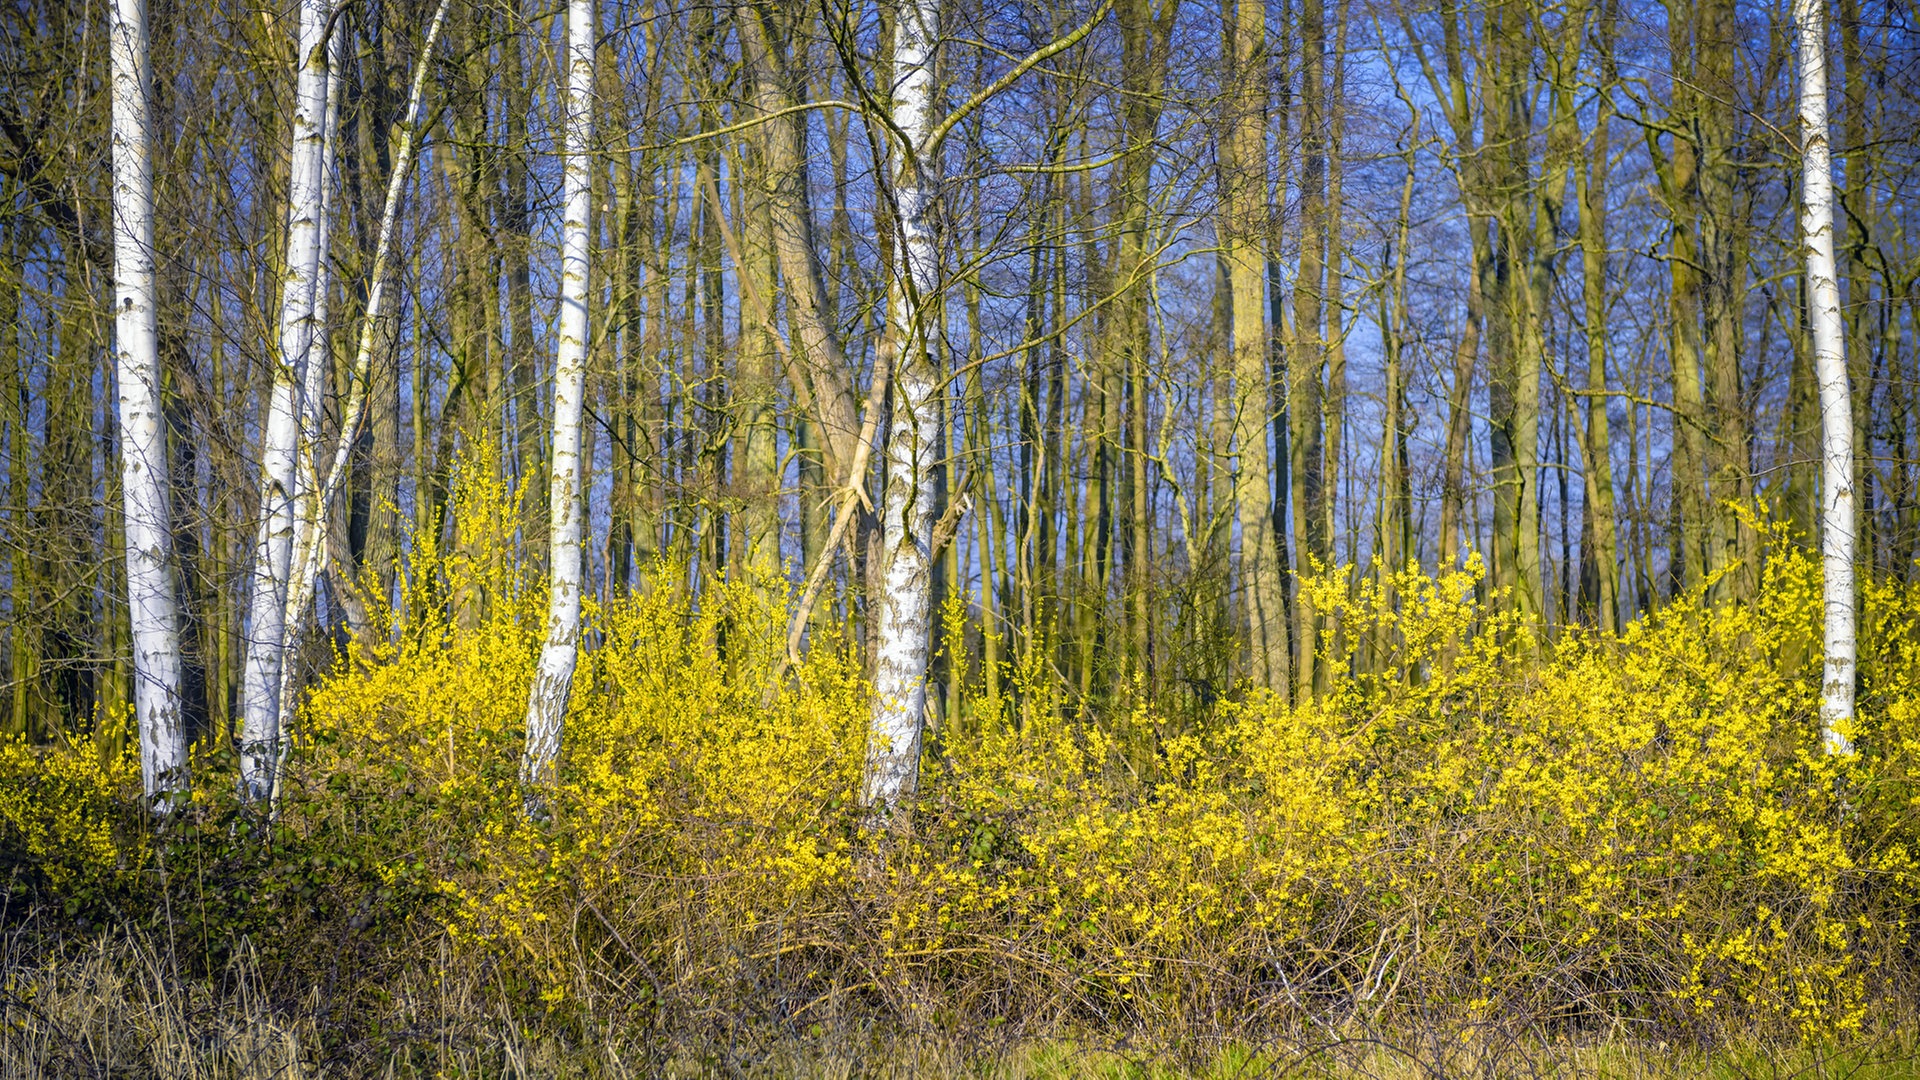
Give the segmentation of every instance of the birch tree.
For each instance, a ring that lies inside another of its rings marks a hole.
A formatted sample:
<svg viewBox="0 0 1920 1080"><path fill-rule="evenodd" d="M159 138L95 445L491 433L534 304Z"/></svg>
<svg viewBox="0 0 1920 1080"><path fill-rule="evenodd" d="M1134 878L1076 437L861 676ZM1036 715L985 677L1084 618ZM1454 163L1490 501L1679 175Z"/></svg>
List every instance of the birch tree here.
<svg viewBox="0 0 1920 1080"><path fill-rule="evenodd" d="M934 505L934 474L941 391L925 316L938 284L937 252L932 219L937 146L934 142L934 54L939 32L938 0L909 0L900 8L895 25L891 120L899 145L894 194L905 269L889 305L898 352L894 377L894 417L887 442L887 475L883 505L883 591L876 644L875 693L864 783L864 801L879 814L895 808L916 791L926 700L932 601L931 547Z"/></svg>
<svg viewBox="0 0 1920 1080"><path fill-rule="evenodd" d="M527 805L530 815L544 811L541 789L553 784L577 653L580 621L583 511L580 480L581 422L585 385L588 331L590 152L596 28L594 0L569 0L564 158L564 211L561 302L554 379L552 470L549 482L549 606L547 630L528 704L521 781L528 790Z"/></svg>
<svg viewBox="0 0 1920 1080"><path fill-rule="evenodd" d="M149 798L175 795L185 784L186 744L180 707L181 653L174 585L165 430L161 412L155 289L150 55L145 0L116 0L111 10L114 314L128 602L132 625L134 696L144 790Z"/></svg>
<svg viewBox="0 0 1920 1080"><path fill-rule="evenodd" d="M934 219L939 151L947 135L964 119L1033 68L1083 40L1114 6L1105 0L1086 22L1025 58L936 123L934 63L939 34L939 0L909 0L896 15L889 118L897 161L892 195L904 267L888 309L897 356L891 376L893 415L887 441L887 476L883 503L880 612L875 644L875 690L862 790L863 803L879 818L911 799L917 789L921 739L925 720L933 593L932 555L935 499L935 465L940 456L940 413L945 388L932 350L940 273Z"/></svg>
<svg viewBox="0 0 1920 1080"><path fill-rule="evenodd" d="M289 590L295 522L295 503L303 407L301 396L316 343L324 331L315 320L325 269L324 194L331 78L328 40L332 9L328 0L303 0L300 10L295 108L288 188L286 264L282 278L277 355L263 429L260 459L260 519L253 556L246 657L242 673L240 769L243 792L251 801L268 798L281 741L279 704L286 648L285 611Z"/></svg>
<svg viewBox="0 0 1920 1080"><path fill-rule="evenodd" d="M1822 420L1822 507L1821 524L1824 582L1824 664L1821 718L1823 743L1829 753L1847 753L1852 749L1847 730L1853 717L1856 613L1854 591L1854 430L1834 248L1833 199L1827 107L1825 0L1795 0L1793 10L1799 38L1801 135L1803 144L1802 227L1805 250L1808 313Z"/></svg>
<svg viewBox="0 0 1920 1080"><path fill-rule="evenodd" d="M312 468L312 495L302 504L294 547L291 582L284 622L289 639L300 630L311 608L319 575L325 570L330 552L328 528L332 503L348 473L353 446L368 408L374 356L381 322L385 319L398 218L420 138L421 105L435 46L444 25L451 0L439 0L414 70L406 106L398 127L397 145L388 182L369 280L366 307L361 320L347 400L336 447L324 479L307 457L302 466ZM283 677L278 707L281 727L290 722L296 685L294 678Z"/></svg>

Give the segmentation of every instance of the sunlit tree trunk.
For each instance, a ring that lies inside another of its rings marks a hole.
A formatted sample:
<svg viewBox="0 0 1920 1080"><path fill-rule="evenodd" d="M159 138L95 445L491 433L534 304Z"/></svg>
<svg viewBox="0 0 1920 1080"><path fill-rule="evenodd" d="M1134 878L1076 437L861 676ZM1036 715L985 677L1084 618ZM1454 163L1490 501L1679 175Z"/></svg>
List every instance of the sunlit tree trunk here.
<svg viewBox="0 0 1920 1080"><path fill-rule="evenodd" d="M1703 91L1698 97L1700 229L1699 255L1703 268L1704 438L1702 448L1708 479L1705 567L1710 578L1716 578L1714 599L1740 601L1750 596L1757 581L1757 536L1735 508L1751 496L1749 419L1742 384L1741 362L1745 347L1745 307L1749 292L1745 217L1737 203L1743 165L1740 156L1734 58L1740 47L1732 0L1705 0L1699 6L1696 81Z"/></svg>
<svg viewBox="0 0 1920 1080"><path fill-rule="evenodd" d="M1326 515L1323 374L1326 353L1323 322L1326 257L1326 187L1324 54L1326 42L1323 0L1305 0L1301 17L1301 87L1300 258L1294 294L1294 335L1287 359L1291 511L1295 574L1312 575L1316 560L1325 566L1331 559ZM1325 681L1318 664L1320 614L1313 609L1306 590L1296 588L1293 615L1297 692L1304 699Z"/></svg>
<svg viewBox="0 0 1920 1080"><path fill-rule="evenodd" d="M892 120L900 139L894 194L905 269L889 307L899 356L893 380L894 410L887 443L888 468L883 509L883 588L875 653L875 692L864 787L864 802L878 814L892 810L916 791L926 697L932 590L930 551L934 501L934 457L941 389L927 320L939 280L932 218L936 160L929 154L935 101L933 62L939 26L937 0L910 0L898 13L895 27Z"/></svg>
<svg viewBox="0 0 1920 1080"><path fill-rule="evenodd" d="M330 508L349 471L353 445L367 411L374 359L383 321L387 318L388 289L397 281L391 267L398 217L416 151L421 105L434 48L452 0L440 0L427 33L416 65L388 183L371 270L368 296L360 327L338 442L326 473L319 475L298 522L285 624L290 642L299 632L311 608L319 575L326 569L331 551L329 540ZM295 682L291 673L283 673L279 709L283 727L291 719Z"/></svg>
<svg viewBox="0 0 1920 1080"><path fill-rule="evenodd" d="M1515 247L1524 251L1527 276L1525 297L1517 299L1521 312L1514 384L1513 450L1520 480L1521 503L1517 510L1514 543L1519 592L1516 598L1524 612L1561 622L1569 621L1563 589L1556 594L1551 574L1542 572L1543 477L1548 475L1540 460L1542 370L1549 365L1560 368L1550 336L1562 244L1560 229L1563 200L1577 160L1577 116L1570 100L1575 96L1580 51L1586 37L1588 3L1578 0L1562 7L1564 21L1557 35L1541 40L1538 66L1547 84L1548 109L1541 168L1528 198L1520 203L1530 239L1515 232ZM1531 131L1535 126L1524 107L1512 110L1514 138ZM1513 179L1529 178L1531 167L1523 145L1513 165ZM1564 419L1555 412L1550 431L1564 434ZM1564 481L1565 456L1560 454L1557 480ZM1518 47L1510 59L1523 62L1526 54ZM1525 101L1526 82L1515 87ZM1524 68L1514 76L1524 78Z"/></svg>
<svg viewBox="0 0 1920 1080"><path fill-rule="evenodd" d="M1794 0L1794 14L1799 36L1800 92L1799 107L1803 154L1802 219L1808 289L1808 310L1822 418L1822 461L1821 524L1824 579L1824 667L1821 718L1823 743L1831 754L1851 751L1849 731L1854 709L1855 649L1854 542L1854 431L1834 249L1833 194L1830 157L1825 50L1826 26L1825 0Z"/></svg>
<svg viewBox="0 0 1920 1080"><path fill-rule="evenodd" d="M341 53L339 33L327 39L326 105L322 115L320 177L310 333L299 389L294 481L291 502L294 525L282 618L282 657L273 730L283 733L288 730L299 678L299 646L314 583L305 577L313 552L328 541L326 510L318 495L317 459L324 400L327 394L332 363L329 322L330 284L328 253L330 249L337 149L336 140L342 86L339 69ZM273 767L275 781L269 785L270 794L277 800L277 767ZM283 738L278 744L278 755L283 758L288 745Z"/></svg>
<svg viewBox="0 0 1920 1080"><path fill-rule="evenodd" d="M174 593L166 441L161 406L154 263L151 79L146 0L115 0L111 12L114 306L127 590L132 629L134 696L143 783L148 798L173 794L185 786L186 744L180 706L181 658L178 615Z"/></svg>
<svg viewBox="0 0 1920 1080"><path fill-rule="evenodd" d="M1491 203L1494 240L1489 322L1489 456L1493 480L1492 567L1494 584L1511 589L1511 601L1524 620L1543 615L1545 597L1540 564L1539 471L1539 407L1543 338L1539 297L1546 297L1551 249L1540 241L1542 225L1551 234L1552 220L1543 220L1528 156L1534 129L1530 113L1536 44L1523 10L1498 5L1488 10L1485 48L1488 55L1485 121L1483 196Z"/></svg>
<svg viewBox="0 0 1920 1080"><path fill-rule="evenodd" d="M1384 602L1390 606L1397 602L1392 576L1403 569L1413 553L1408 474L1404 363L1410 321L1407 280L1420 115L1410 107L1411 123L1402 143L1405 167L1395 231L1389 253L1390 263L1381 269L1389 287L1382 290L1379 301L1385 369L1384 420L1380 451L1376 552L1377 572Z"/></svg>
<svg viewBox="0 0 1920 1080"><path fill-rule="evenodd" d="M1699 148L1693 136L1698 103L1691 70L1697 58L1693 25L1698 16L1691 0L1667 0L1669 54L1675 73L1668 112L1672 151L1663 154L1658 141L1660 129L1647 127L1647 146L1654 165L1663 212L1671 224L1666 261L1669 269L1668 314L1668 351L1672 375L1671 515L1678 520L1672 538L1671 574L1682 589L1698 588L1706 580L1706 518L1709 508L1704 486L1702 361L1700 252L1698 240Z"/></svg>
<svg viewBox="0 0 1920 1080"><path fill-rule="evenodd" d="M754 589L769 588L782 571L779 512L780 466L776 427L779 387L777 358L780 350L771 306L778 281L775 253L767 240L773 230L769 201L763 189L750 183L737 185L747 226L741 239L742 250L734 268L744 309L752 313L754 326L743 326L736 364L737 375L732 404L738 451L734 472L734 493L740 504L736 557L747 569Z"/></svg>
<svg viewBox="0 0 1920 1080"><path fill-rule="evenodd" d="M1609 126L1612 110L1614 0L1604 0L1596 38L1601 53L1602 87L1590 136L1592 143L1587 162L1575 162L1577 212L1582 260L1582 290L1587 366L1581 448L1587 512L1592 528L1593 551L1582 555L1595 571L1595 611L1598 624L1608 632L1620 629L1620 574L1607 386L1608 352L1606 289L1607 257L1605 219L1610 157Z"/></svg>
<svg viewBox="0 0 1920 1080"><path fill-rule="evenodd" d="M1351 477L1346 469L1346 434L1348 406L1348 377L1345 348L1346 328L1345 278L1347 259L1344 217L1344 97L1347 39L1351 24L1348 0L1339 0L1334 14L1334 38L1328 86L1322 111L1326 123L1327 189L1323 210L1325 283L1324 294L1325 391L1323 401L1323 495L1321 501L1324 541L1331 564L1351 563L1357 559L1357 537L1349 530L1347 548L1341 549L1340 522L1342 501L1351 508ZM1322 615L1321 637L1337 643L1341 634L1341 613L1336 611ZM1357 514L1348 513L1349 527L1357 524Z"/></svg>
<svg viewBox="0 0 1920 1080"><path fill-rule="evenodd" d="M577 654L580 623L583 513L580 480L581 421L585 388L588 334L590 148L596 33L594 0L568 0L568 29L561 306L554 378L552 466L549 485L549 605L546 637L528 702L526 743L520 770L530 812L544 812L544 789L553 783Z"/></svg>
<svg viewBox="0 0 1920 1080"><path fill-rule="evenodd" d="M880 609L873 639L874 695L861 798L877 824L911 798L917 789L921 737L925 721L933 588L931 552L944 385L933 350L937 327L939 271L934 202L940 148L947 134L965 117L1036 66L1083 40L1114 5L1106 0L1084 24L1026 57L937 122L933 64L939 35L938 0L912 0L896 13L892 34L890 124L896 158L891 216L903 259L889 307L891 345L897 358L891 375L892 415L888 422L886 477L877 566L873 567Z"/></svg>
<svg viewBox="0 0 1920 1080"><path fill-rule="evenodd" d="M1267 438L1269 403L1269 331L1266 323L1265 260L1258 241L1267 235L1264 218L1267 193L1266 82L1260 73L1266 54L1265 0L1241 0L1222 11L1231 39L1235 94L1228 99L1232 114L1220 146L1225 197L1223 258L1230 294L1233 390L1231 415L1236 464L1232 494L1241 534L1240 588L1249 644L1250 675L1254 683L1286 698L1290 690L1291 668L1285 606L1286 594L1273 522L1271 441Z"/></svg>
<svg viewBox="0 0 1920 1080"><path fill-rule="evenodd" d="M329 78L329 51L325 37L332 12L328 0L302 0L298 38L298 69L289 182L286 259L280 302L278 348L264 423L260 456L260 519L252 562L246 658L242 674L240 767L243 792L252 801L268 797L282 737L279 709L286 643L285 611L292 560L301 404L299 397L318 332L313 320L317 285L324 259L321 223Z"/></svg>
<svg viewBox="0 0 1920 1080"><path fill-rule="evenodd" d="M752 99L755 111L767 118L756 126L767 217L772 231L762 242L770 244L786 287L785 309L795 367L788 372L799 402L806 408L832 484L864 483L864 479L845 476L860 423L853 371L833 319L827 284L817 254L812 205L806 170L806 115L795 111L795 91L779 33L784 27L771 5L740 5L734 9L744 53L752 74Z"/></svg>
<svg viewBox="0 0 1920 1080"><path fill-rule="evenodd" d="M8 598L12 614L7 632L10 682L4 731L25 740L32 734L31 692L36 682L39 653L30 637L30 623L24 614L31 609L35 559L21 540L29 531L29 445L27 427L30 406L29 379L17 334L0 335L0 391L6 395L0 406L6 417L4 447L9 465L7 472ZM11 270L0 288L0 320L11 326L19 315L24 282ZM17 267L20 241L15 223L9 221L0 233L7 267Z"/></svg>
<svg viewBox="0 0 1920 1080"><path fill-rule="evenodd" d="M1152 523L1149 501L1148 382L1152 253L1149 248L1152 207L1151 181L1156 155L1169 43L1180 5L1155 5L1139 0L1123 0L1117 6L1122 42L1122 135L1128 150L1121 162L1118 183L1116 263L1119 297L1113 321L1116 367L1120 382L1120 416L1124 466L1120 471L1121 550L1124 554L1122 617L1126 628L1124 651L1129 671L1152 680L1154 660L1151 600Z"/></svg>

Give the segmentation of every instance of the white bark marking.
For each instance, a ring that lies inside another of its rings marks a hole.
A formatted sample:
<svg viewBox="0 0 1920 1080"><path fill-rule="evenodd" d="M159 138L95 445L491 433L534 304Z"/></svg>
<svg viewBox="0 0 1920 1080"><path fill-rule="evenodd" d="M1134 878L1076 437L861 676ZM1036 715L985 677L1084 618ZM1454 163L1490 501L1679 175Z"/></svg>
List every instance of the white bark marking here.
<svg viewBox="0 0 1920 1080"><path fill-rule="evenodd" d="M133 643L134 694L143 784L146 796L171 798L186 787L187 746L180 710L181 657L175 596L165 429L162 415L155 296L150 53L145 0L115 0L111 12L114 311L118 405L120 422L126 570Z"/></svg>
<svg viewBox="0 0 1920 1080"><path fill-rule="evenodd" d="M253 562L246 657L242 672L240 765L243 794L252 801L270 797L281 738L279 708L286 640L285 614L292 559L303 390L316 341L324 330L315 326L317 291L325 261L324 194L331 51L324 37L332 11L328 0L302 0L298 36L298 71L289 182L287 262L282 285L278 354L261 445L260 520Z"/></svg>
<svg viewBox="0 0 1920 1080"><path fill-rule="evenodd" d="M554 384L554 440L549 494L550 532L550 592L547 634L528 701L526 743L520 772L531 814L544 809L540 790L553 784L576 660L581 608L582 517L579 464L588 331L590 145L597 22L593 0L568 0L568 76L564 161L564 219L561 304Z"/></svg>
<svg viewBox="0 0 1920 1080"><path fill-rule="evenodd" d="M325 480L313 487L315 492L300 517L292 564L293 573L284 622L288 643L304 623L315 595L316 584L329 559L328 529L332 502L348 472L352 448L365 414L378 324L385 314L387 273L407 181L416 155L422 98L435 46L450 7L450 0L439 0L413 73L408 101L398 125L398 142L386 192L372 267L367 304L361 323L340 434ZM291 721L296 687L292 679L283 677L279 703L279 725L283 730Z"/></svg>
<svg viewBox="0 0 1920 1080"><path fill-rule="evenodd" d="M903 139L895 188L906 273L890 306L900 362L893 380L895 411L888 438L888 477L883 503L883 591L878 635L875 690L863 788L864 802L879 817L910 801L916 792L925 713L932 596L933 471L942 389L926 322L938 284L938 256L931 215L939 147L933 142L934 52L938 31L938 0L913 0L900 10L896 27L893 120Z"/></svg>
<svg viewBox="0 0 1920 1080"><path fill-rule="evenodd" d="M1823 744L1829 753L1847 753L1852 748L1844 728L1853 717L1856 648L1854 578L1854 454L1851 404L1835 257L1825 51L1826 23L1824 0L1794 0L1794 15L1799 34L1800 116L1803 140L1802 226L1806 248L1807 295L1822 420L1822 543L1824 578L1824 663L1821 719Z"/></svg>

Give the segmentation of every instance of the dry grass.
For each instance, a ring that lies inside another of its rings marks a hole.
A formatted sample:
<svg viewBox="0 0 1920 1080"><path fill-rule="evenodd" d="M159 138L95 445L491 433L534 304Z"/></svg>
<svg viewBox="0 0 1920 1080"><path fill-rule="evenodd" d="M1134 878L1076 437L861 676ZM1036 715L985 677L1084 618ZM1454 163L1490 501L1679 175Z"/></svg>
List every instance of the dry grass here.
<svg viewBox="0 0 1920 1080"><path fill-rule="evenodd" d="M0 1080L51 1078L205 1080L298 1080L309 1077L786 1077L849 1080L858 1077L1142 1078L1315 1078L1319 1080L1448 1080L1472 1078L1591 1078L1611 1080L1844 1078L1858 1080L1920 1076L1920 1058L1909 1041L1889 1039L1845 1048L1741 1046L1675 1049L1618 1032L1577 1044L1486 1024L1464 1026L1439 1019L1394 1033L1320 1030L1262 1047L1177 1040L1159 1047L1130 1046L1062 1033L952 1036L935 1029L903 1030L843 1016L796 1030L767 1031L738 1025L670 1034L628 1028L612 1017L570 1035L525 1022L486 981L486 974L443 955L437 967L392 988L381 1015L352 1025L359 1038L341 1043L342 1023L315 989L296 1002L270 1001L265 983L243 950L216 981L181 977L152 943L119 936L33 963L17 938L8 944L6 980L0 986Z"/></svg>
<svg viewBox="0 0 1920 1080"><path fill-rule="evenodd" d="M112 1077L299 1078L318 1074L311 1066L312 1025L277 1014L245 964L237 964L219 985L209 986L175 978L152 949L102 941L55 962L36 965L10 962L0 992L0 1076L10 1080L43 1077Z"/></svg>
<svg viewBox="0 0 1920 1080"><path fill-rule="evenodd" d="M461 628L426 594L405 639L358 650L315 686L275 820L235 803L230 756L196 762L194 802L157 834L140 806L131 761L0 739L0 1077L570 1076L1561 1078L1920 1077L1906 1033L1919 1032L1920 702L1920 586L1876 584L1863 646L1862 757L1839 762L1818 749L1816 655L1817 567L1798 555L1773 565L1759 610L1674 608L1619 639L1567 641L1540 657L1477 603L1472 574L1404 579L1399 610L1363 603L1342 622L1358 641L1397 642L1395 666L1342 675L1324 697L1297 706L1267 698L1195 715L1159 713L1146 698L1107 711L1067 707L1044 672L1019 673L1017 701L975 684L928 760L920 802L883 835L867 830L857 799L868 694L850 657L825 649L774 680L779 611L741 585L703 594L698 610L663 592L610 608L568 724L568 762L545 822L527 822L516 782L537 613L502 602L484 626ZM533 603L538 590L504 579L481 591ZM444 567L445 581L496 564L477 557Z"/></svg>

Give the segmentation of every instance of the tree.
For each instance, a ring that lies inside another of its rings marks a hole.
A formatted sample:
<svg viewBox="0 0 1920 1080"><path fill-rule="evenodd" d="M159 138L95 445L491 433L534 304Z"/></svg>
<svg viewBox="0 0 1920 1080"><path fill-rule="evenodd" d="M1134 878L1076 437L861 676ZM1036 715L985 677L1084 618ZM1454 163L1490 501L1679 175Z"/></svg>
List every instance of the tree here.
<svg viewBox="0 0 1920 1080"><path fill-rule="evenodd" d="M300 449L312 444L311 432L302 431L309 366L319 358L325 331L316 318L326 286L326 169L332 132L326 123L330 115L332 7L328 0L302 0L298 33L296 94L288 194L286 264L281 283L278 348L262 434L259 481L260 519L252 564L246 658L242 678L240 764L242 789L249 801L269 800L282 744L280 709L288 630L285 621L293 553Z"/></svg>
<svg viewBox="0 0 1920 1080"><path fill-rule="evenodd" d="M888 304L895 358L890 376L893 412L887 439L887 468L881 529L880 608L874 648L874 696L861 798L878 818L898 809L917 789L931 644L935 465L941 455L940 416L945 390L933 350L941 273L934 217L940 151L947 136L964 119L1038 65L1085 39L1112 8L1114 0L1107 0L1079 27L1032 53L937 122L934 65L939 36L939 0L911 0L895 15L892 92L885 121L893 137L892 217L905 263Z"/></svg>
<svg viewBox="0 0 1920 1080"><path fill-rule="evenodd" d="M597 28L594 0L569 0L564 158L564 210L561 299L554 380L552 466L549 483L549 599L547 632L528 702L526 743L520 771L530 813L542 812L545 802L539 790L553 784L577 654L581 612L583 507L581 484L581 421L585 396L588 335L588 279L591 266L589 229L592 115Z"/></svg>
<svg viewBox="0 0 1920 1080"><path fill-rule="evenodd" d="M890 125L896 132L893 201L905 267L889 304L897 365L893 377L894 413L887 444L887 473L883 511L883 589L877 633L874 700L862 797L878 814L892 811L916 791L925 710L931 626L932 581L931 548L934 513L934 466L942 389L933 351L933 328L926 323L935 308L939 271L933 216L939 145L936 141L934 63L939 31L939 0L907 0L896 16Z"/></svg>
<svg viewBox="0 0 1920 1080"><path fill-rule="evenodd" d="M376 341L386 313L398 219L419 139L421 103L436 41L444 24L452 0L439 0L424 40L398 130L398 142L387 185L354 362L348 376L351 383L335 451L323 480L318 480L317 465L309 451L300 462L310 470L312 491L298 517L291 567L291 581L284 623L291 638L305 624L320 576L331 558L331 508L335 497L346 478L357 435L368 408ZM278 709L282 728L291 721L296 682L290 673L283 673Z"/></svg>
<svg viewBox="0 0 1920 1080"><path fill-rule="evenodd" d="M1299 260L1294 296L1294 325L1286 357L1287 407L1293 560L1296 573L1312 573L1316 563L1329 567L1332 557L1326 482L1325 407L1323 377L1328 352L1324 325L1328 211L1326 139L1327 119L1325 6L1323 0L1304 0L1301 17L1301 168L1299 176L1300 223ZM1326 680L1316 663L1322 612L1315 612L1307 589L1294 589L1293 632L1297 694L1304 699Z"/></svg>
<svg viewBox="0 0 1920 1080"><path fill-rule="evenodd" d="M175 594L166 433L162 417L154 264L151 73L145 0L115 0L110 15L112 69L114 312L128 603L132 624L134 693L143 783L148 797L171 797L185 788L187 755L180 705L181 655Z"/></svg>
<svg viewBox="0 0 1920 1080"><path fill-rule="evenodd" d="M1834 247L1833 196L1827 107L1825 0L1795 0L1793 11L1798 32L1800 79L1799 106L1803 162L1801 222L1804 245L1807 305L1822 419L1821 531L1824 578L1824 664L1821 709L1822 739L1828 753L1847 753L1852 749L1848 730L1853 717L1856 608L1854 590L1854 431Z"/></svg>
<svg viewBox="0 0 1920 1080"><path fill-rule="evenodd" d="M1265 257L1255 239L1266 236L1263 219L1267 195L1266 80L1260 76L1267 51L1264 0L1236 0L1222 12L1231 49L1231 113L1220 143L1221 166L1226 192L1222 244L1230 291L1233 387L1233 436L1236 449L1233 496L1241 534L1241 590L1253 683L1287 697L1291 672L1286 616L1286 594L1273 519L1271 442L1266 438L1271 390L1269 376L1269 329L1266 322Z"/></svg>

